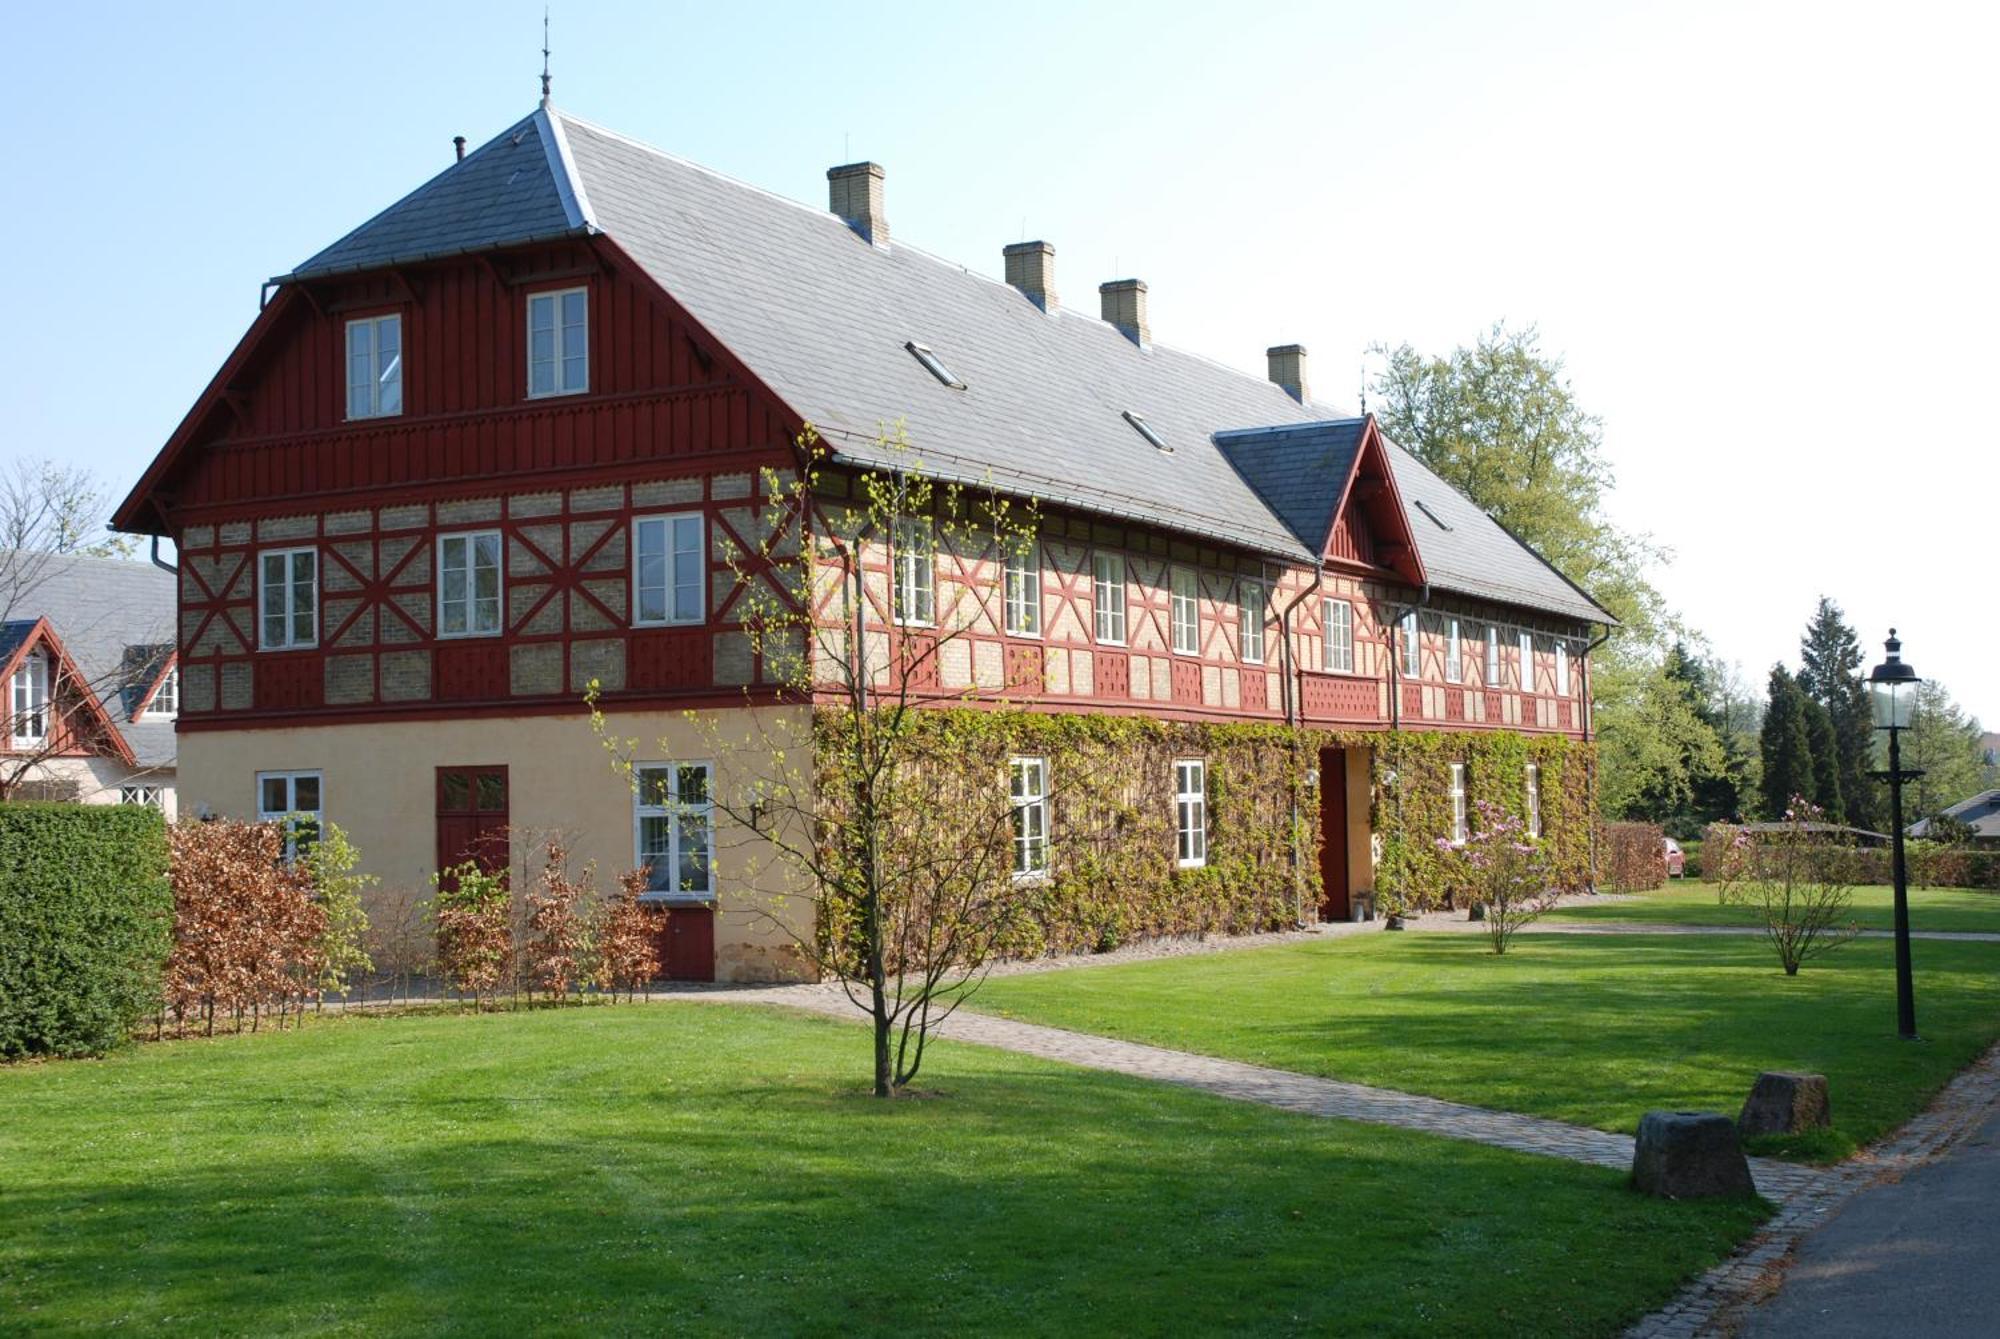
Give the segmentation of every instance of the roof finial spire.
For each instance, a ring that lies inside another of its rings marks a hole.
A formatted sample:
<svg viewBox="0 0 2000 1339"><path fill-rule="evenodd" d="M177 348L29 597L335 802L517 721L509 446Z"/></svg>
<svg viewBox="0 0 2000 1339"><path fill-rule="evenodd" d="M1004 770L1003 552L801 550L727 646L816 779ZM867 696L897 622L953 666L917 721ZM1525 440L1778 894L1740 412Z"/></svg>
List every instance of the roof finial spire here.
<svg viewBox="0 0 2000 1339"><path fill-rule="evenodd" d="M549 43L549 9L545 4L544 17L544 44L542 49L543 65L541 76L541 105L545 110L551 106L551 79L549 61L550 52Z"/></svg>

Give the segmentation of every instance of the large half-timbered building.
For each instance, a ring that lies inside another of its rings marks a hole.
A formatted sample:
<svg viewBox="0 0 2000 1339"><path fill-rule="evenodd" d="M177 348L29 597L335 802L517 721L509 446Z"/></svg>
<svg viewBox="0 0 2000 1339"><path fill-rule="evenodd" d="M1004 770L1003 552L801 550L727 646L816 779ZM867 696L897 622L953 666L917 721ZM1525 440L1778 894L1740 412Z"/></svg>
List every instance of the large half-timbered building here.
<svg viewBox="0 0 2000 1339"><path fill-rule="evenodd" d="M1377 730L1589 732L1589 643L1607 612L1362 418L1311 400L1304 349L1276 346L1263 381L1152 341L1143 282L1104 283L1097 313L1063 306L1046 243L1008 246L999 283L891 238L878 165L833 168L826 211L742 184L545 106L270 285L261 313L118 512L119 528L173 538L179 562L179 774L184 812L250 817L306 809L341 823L385 882L417 886L493 832L563 831L603 871L649 863L671 919L670 973L755 979L794 970L780 934L758 914L769 892L717 855L716 821L699 797L760 760L712 755L688 713L795 713L744 627L744 587L728 556L762 544L768 469L791 474L800 430L812 424L835 472L887 465L881 425L899 421L930 471L1039 500L1041 537L1030 576L935 662L941 694L1006 690L1038 711L1140 713L1199 721L1270 720ZM1327 760L1324 914L1345 915L1347 891L1371 887L1366 751ZM580 697L594 681L617 734L649 741L637 795L581 721ZM881 591L866 617L887 629L898 615Z"/></svg>

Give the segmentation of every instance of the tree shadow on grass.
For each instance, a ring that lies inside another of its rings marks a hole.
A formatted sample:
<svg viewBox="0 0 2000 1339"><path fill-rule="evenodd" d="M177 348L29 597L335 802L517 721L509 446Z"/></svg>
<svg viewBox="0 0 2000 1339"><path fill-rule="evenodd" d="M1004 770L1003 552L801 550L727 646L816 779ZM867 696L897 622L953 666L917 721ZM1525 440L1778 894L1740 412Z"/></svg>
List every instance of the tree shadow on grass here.
<svg viewBox="0 0 2000 1339"><path fill-rule="evenodd" d="M50 1126L45 1157L10 1180L0 1223L0 1282L16 1320L30 1327L243 1333L508 1333L535 1330L807 1330L1048 1333L1323 1328L1418 1334L1452 1328L1501 1333L1606 1332L1657 1303L1759 1219L1758 1205L1670 1205L1630 1195L1614 1173L1440 1140L1284 1115L1149 1084L961 1048L940 1048L933 1080L950 1102L855 1103L848 1068L788 1055L792 1072L748 1080L713 1062L649 1083L645 1068L676 1049L629 1028L630 1054L586 1063L531 1049L495 1071L477 1042L443 1032L418 1048L423 1067L295 1096L290 1110L273 1110L268 1091L220 1085L93 1116L86 1132ZM788 1024L845 1061L863 1039L831 1025ZM157 1140L191 1154L147 1159ZM727 1047L726 1020L704 1030ZM621 1072L615 1087L578 1082Z"/></svg>

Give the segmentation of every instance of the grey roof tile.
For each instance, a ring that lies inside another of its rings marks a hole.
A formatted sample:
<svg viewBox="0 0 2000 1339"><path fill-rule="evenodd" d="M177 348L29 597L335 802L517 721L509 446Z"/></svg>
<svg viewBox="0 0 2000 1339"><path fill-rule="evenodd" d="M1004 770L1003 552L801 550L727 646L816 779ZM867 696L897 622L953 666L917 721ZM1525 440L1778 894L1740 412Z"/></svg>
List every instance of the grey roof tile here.
<svg viewBox="0 0 2000 1339"><path fill-rule="evenodd" d="M11 650L38 618L46 617L60 642L98 694L107 714L145 768L173 767L175 760L174 725L167 721L131 721L131 713L148 667L158 664L159 649L172 643L175 634L176 592L173 576L147 562L73 555L37 556L26 561L39 565L25 592L15 601L0 635L0 646L12 638Z"/></svg>
<svg viewBox="0 0 2000 1339"><path fill-rule="evenodd" d="M1281 387L1162 344L1141 348L1088 312L1045 312L1015 289L902 243L873 247L835 216L734 180L558 111L539 110L299 268L302 277L597 229L608 235L849 462L867 465L907 460L877 444L885 426L901 423L917 456L933 474L1162 526L1292 561L1315 561L1360 421L1327 405L1297 403ZM1606 612L1405 452L1388 452L1407 507L1422 499L1447 520L1448 531L1411 510L1422 558L1435 586L1600 622ZM928 346L967 384L944 387L904 349L911 340ZM1156 450L1123 416L1140 414L1172 448ZM1237 431L1318 425L1300 441Z"/></svg>

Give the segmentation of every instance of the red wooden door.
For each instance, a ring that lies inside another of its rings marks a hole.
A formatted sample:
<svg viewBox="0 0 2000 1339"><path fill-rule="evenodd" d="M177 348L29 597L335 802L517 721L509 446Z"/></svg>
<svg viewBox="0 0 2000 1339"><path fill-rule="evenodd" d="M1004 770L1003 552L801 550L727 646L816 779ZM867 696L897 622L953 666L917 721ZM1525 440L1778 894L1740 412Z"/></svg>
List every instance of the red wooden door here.
<svg viewBox="0 0 2000 1339"><path fill-rule="evenodd" d="M662 956L665 974L669 980L714 981L714 913L709 907L676 907L669 908L662 933L664 940Z"/></svg>
<svg viewBox="0 0 2000 1339"><path fill-rule="evenodd" d="M1323 922L1345 921L1351 918L1347 839L1348 835L1348 806L1345 750L1323 749L1320 755L1320 784L1322 837L1320 861L1323 888L1319 915Z"/></svg>
<svg viewBox="0 0 2000 1339"><path fill-rule="evenodd" d="M438 870L444 871L472 859L487 873L503 873L509 867L509 800L508 769L504 766L459 767L436 768L436 821Z"/></svg>

